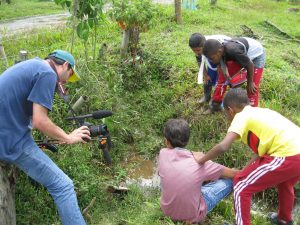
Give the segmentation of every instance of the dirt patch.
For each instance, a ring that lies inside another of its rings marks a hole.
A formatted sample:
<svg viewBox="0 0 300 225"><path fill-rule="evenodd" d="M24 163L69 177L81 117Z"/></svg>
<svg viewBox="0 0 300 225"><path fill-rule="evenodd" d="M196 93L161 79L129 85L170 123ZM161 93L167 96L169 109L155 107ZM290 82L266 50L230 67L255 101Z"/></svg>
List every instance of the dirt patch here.
<svg viewBox="0 0 300 225"><path fill-rule="evenodd" d="M61 13L63 14L58 14L41 16L37 16L25 18L22 19L9 22L0 23L0 35L10 35L14 34L18 32L23 32L28 31L33 29L37 29L47 27L51 27L61 25L66 23L68 18L70 17L70 13Z"/></svg>

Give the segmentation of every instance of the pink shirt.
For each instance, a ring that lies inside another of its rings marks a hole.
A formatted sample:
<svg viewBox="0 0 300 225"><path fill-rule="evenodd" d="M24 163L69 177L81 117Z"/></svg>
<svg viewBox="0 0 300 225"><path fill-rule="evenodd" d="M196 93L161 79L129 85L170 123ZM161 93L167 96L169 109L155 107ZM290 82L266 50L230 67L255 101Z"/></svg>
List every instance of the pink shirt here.
<svg viewBox="0 0 300 225"><path fill-rule="evenodd" d="M208 160L204 165L199 165L195 160L191 152L187 150L179 148L169 149L165 148L160 150L158 165L158 170L161 181L161 189L162 193L161 202L161 208L165 215L170 217L174 220L182 221L199 222L204 219L207 213L207 207L201 192L202 183L205 181L218 179L222 174L224 166Z"/></svg>

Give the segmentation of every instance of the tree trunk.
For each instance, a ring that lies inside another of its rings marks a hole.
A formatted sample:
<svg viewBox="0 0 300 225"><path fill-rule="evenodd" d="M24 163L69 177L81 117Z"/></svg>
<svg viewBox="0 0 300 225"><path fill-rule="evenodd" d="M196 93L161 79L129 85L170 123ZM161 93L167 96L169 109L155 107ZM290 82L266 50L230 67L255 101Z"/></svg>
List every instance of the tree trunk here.
<svg viewBox="0 0 300 225"><path fill-rule="evenodd" d="M85 59L88 66L88 45L87 41L84 41L84 47L85 55Z"/></svg>
<svg viewBox="0 0 300 225"><path fill-rule="evenodd" d="M0 163L0 224L3 225L15 225L16 223L15 199L15 185L14 172L11 172L14 170L12 166L5 165Z"/></svg>
<svg viewBox="0 0 300 225"><path fill-rule="evenodd" d="M94 21L94 30L93 45L93 59L96 60L96 48L97 34L97 22L95 18Z"/></svg>
<svg viewBox="0 0 300 225"><path fill-rule="evenodd" d="M136 62L137 50L139 42L140 36L140 31L138 27L135 27L132 32L132 34L130 38L130 44L131 52L133 59L133 64L137 63Z"/></svg>
<svg viewBox="0 0 300 225"><path fill-rule="evenodd" d="M128 51L129 42L130 36L130 29L125 28L127 29L123 30L123 37L121 47L120 54L121 52L121 57L123 58L127 55Z"/></svg>
<svg viewBox="0 0 300 225"><path fill-rule="evenodd" d="M217 0L210 0L210 4L213 5L215 5L217 2Z"/></svg>
<svg viewBox="0 0 300 225"><path fill-rule="evenodd" d="M175 0L175 15L176 23L178 24L182 24L181 8L181 0Z"/></svg>
<svg viewBox="0 0 300 225"><path fill-rule="evenodd" d="M73 8L72 23L72 34L71 49L71 53L73 53L73 49L75 40L76 24L77 13L78 7L78 2L79 1L75 0L73 2Z"/></svg>
<svg viewBox="0 0 300 225"><path fill-rule="evenodd" d="M299 0L289 0L289 3L295 4L299 4L300 2Z"/></svg>

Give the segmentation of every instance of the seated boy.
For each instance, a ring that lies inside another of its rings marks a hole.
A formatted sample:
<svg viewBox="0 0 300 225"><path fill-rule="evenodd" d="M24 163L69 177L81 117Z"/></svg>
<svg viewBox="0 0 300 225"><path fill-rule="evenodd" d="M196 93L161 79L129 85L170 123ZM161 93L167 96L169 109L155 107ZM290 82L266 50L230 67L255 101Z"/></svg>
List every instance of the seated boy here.
<svg viewBox="0 0 300 225"><path fill-rule="evenodd" d="M259 94L259 86L261 78L263 73L263 69L265 64L265 52L263 46L257 41L251 38L244 37L242 38L234 38L221 44L217 41L212 39L205 42L203 49L203 54L210 60L216 64L224 65L219 69L219 79L217 83L216 89L213 96L213 106L212 111L219 110L218 106L222 103L222 100L226 90L227 83L225 82L224 75L227 77L233 74L228 74L228 70L232 67L238 66L241 68L245 68L246 72L247 80L247 91L251 106L258 106ZM223 76L220 76L220 73L223 73ZM226 70L227 66L228 68L227 72Z"/></svg>
<svg viewBox="0 0 300 225"><path fill-rule="evenodd" d="M294 205L294 187L300 179L300 127L278 113L269 109L250 106L248 97L246 91L240 88L235 89L230 89L226 95L223 102L225 112L228 120L232 121L227 133L223 140L212 148L207 154L197 159L198 163L205 165L208 160L214 159L218 156L229 150L231 145L235 140L239 140L250 147L253 153L253 157L247 164L242 171L237 174L234 178L234 202L236 217L236 225L250 225L250 212L251 202L253 194L258 193L268 188L275 187L278 189L278 202L279 206L278 213L272 213L268 216L272 224L283 225L293 225L292 212Z"/></svg>
<svg viewBox="0 0 300 225"><path fill-rule="evenodd" d="M190 36L189 41L189 45L193 52L194 52L200 69L199 74L203 75L203 80L204 80L203 84L204 90L204 96L200 99L199 103L202 104L207 103L210 101L212 88L216 83L218 75L217 72L217 64L214 64L210 61L203 55L202 56L203 47L206 41L207 40L212 39L216 40L221 43L222 43L226 40L230 40L231 38L227 36L223 35L213 35L203 36L202 34L198 33L194 33ZM202 84L202 80L198 80L199 85L201 82ZM200 78L198 77L198 79L202 79Z"/></svg>
<svg viewBox="0 0 300 225"><path fill-rule="evenodd" d="M161 208L165 215L170 217L173 221L182 221L194 223L198 223L204 219L207 213L211 211L216 205L220 201L232 191L232 179L218 179L221 177L233 178L238 170L228 168L216 163L210 161L201 166L195 161L193 153L200 157L205 155L199 152L192 152L184 148L187 144L189 139L190 131L188 123L184 120L180 119L171 119L165 124L164 133L166 148L160 150L158 165L158 171L161 181L161 189L162 193L161 200ZM203 182L215 180L215 181L202 186Z"/></svg>

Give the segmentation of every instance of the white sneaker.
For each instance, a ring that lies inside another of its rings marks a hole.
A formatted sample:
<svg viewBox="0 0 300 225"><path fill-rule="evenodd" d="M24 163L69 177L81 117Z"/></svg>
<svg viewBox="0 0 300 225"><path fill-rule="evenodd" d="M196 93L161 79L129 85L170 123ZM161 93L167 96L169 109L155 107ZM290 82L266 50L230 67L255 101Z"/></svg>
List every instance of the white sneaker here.
<svg viewBox="0 0 300 225"><path fill-rule="evenodd" d="M208 102L205 97L204 95L198 102L201 106L202 105L206 103L208 103Z"/></svg>

